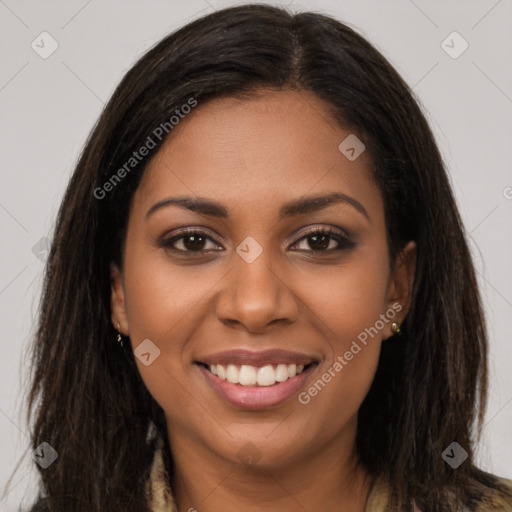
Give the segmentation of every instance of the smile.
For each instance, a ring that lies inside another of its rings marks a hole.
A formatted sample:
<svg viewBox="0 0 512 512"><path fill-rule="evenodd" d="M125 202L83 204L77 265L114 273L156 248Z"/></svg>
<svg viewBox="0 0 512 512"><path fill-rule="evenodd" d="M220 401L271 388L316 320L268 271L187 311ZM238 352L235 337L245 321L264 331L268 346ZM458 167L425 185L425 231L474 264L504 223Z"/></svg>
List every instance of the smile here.
<svg viewBox="0 0 512 512"><path fill-rule="evenodd" d="M306 355L274 350L260 353L255 353L244 351L236 351L205 358L201 361L195 362L209 384L221 398L238 408L254 410L275 407L280 405L298 393L311 372L318 366L318 361Z"/></svg>

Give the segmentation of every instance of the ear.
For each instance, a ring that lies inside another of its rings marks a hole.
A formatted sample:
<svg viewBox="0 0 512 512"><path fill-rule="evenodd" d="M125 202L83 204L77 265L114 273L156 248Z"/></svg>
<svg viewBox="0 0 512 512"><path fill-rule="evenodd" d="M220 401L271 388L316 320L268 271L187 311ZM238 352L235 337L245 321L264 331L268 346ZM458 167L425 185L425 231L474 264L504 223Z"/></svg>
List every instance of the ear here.
<svg viewBox="0 0 512 512"><path fill-rule="evenodd" d="M115 264L111 263L110 267L111 277L111 320L113 325L116 330L120 330L123 335L127 336L129 333L129 329L126 311L126 305L123 281L121 272Z"/></svg>
<svg viewBox="0 0 512 512"><path fill-rule="evenodd" d="M409 241L396 257L394 264L394 268L388 289L387 306L398 313L392 320L400 325L403 321L406 315L409 310L414 279L416 263L416 243L413 241ZM386 331L384 339L393 335L391 328L391 323L386 325Z"/></svg>

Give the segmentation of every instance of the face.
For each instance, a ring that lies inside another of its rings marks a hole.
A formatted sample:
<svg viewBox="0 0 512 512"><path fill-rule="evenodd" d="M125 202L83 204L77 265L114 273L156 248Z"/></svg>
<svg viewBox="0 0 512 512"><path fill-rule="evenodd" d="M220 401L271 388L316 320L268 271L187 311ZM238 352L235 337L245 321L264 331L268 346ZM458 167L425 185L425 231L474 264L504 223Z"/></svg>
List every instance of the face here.
<svg viewBox="0 0 512 512"><path fill-rule="evenodd" d="M249 459L263 466L291 463L327 448L353 449L359 408L374 378L382 340L392 336L391 322L401 322L407 310L413 270L413 242L395 262L389 262L382 195L371 178L369 152L356 157L337 148L352 132L337 125L321 100L306 92L262 92L251 100L219 99L197 107L174 131L147 168L131 204L122 271L112 266L112 322L133 342L138 368L149 391L166 413L172 452L194 448L208 457L234 463Z"/></svg>

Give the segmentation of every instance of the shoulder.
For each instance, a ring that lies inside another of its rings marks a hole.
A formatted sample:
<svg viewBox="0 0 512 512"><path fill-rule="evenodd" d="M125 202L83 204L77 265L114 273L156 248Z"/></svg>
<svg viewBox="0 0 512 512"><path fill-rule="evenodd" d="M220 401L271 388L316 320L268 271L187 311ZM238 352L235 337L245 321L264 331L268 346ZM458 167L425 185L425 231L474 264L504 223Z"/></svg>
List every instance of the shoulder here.
<svg viewBox="0 0 512 512"><path fill-rule="evenodd" d="M484 498L476 510L476 512L512 512L512 498L508 500L498 497L491 497L487 498ZM497 481L505 487L509 491L512 497L512 480L504 478L495 477Z"/></svg>
<svg viewBox="0 0 512 512"><path fill-rule="evenodd" d="M501 484L504 489L508 490L511 498L503 498L495 494L483 498L475 509L472 509L471 512L512 512L512 480L498 477L490 474L485 474L495 482ZM390 494L389 486L383 477L377 477L373 482L367 502L365 512L384 512L387 508L388 501ZM414 512L419 512L419 509L414 509Z"/></svg>

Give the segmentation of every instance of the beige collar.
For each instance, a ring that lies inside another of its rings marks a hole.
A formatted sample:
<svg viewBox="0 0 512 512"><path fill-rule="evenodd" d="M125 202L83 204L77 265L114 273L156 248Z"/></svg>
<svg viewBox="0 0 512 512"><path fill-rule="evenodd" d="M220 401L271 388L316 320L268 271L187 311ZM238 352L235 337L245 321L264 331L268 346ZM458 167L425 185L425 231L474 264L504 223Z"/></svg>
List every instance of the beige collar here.
<svg viewBox="0 0 512 512"><path fill-rule="evenodd" d="M146 498L151 511L154 512L178 512L176 505L174 501L170 487L168 475L165 466L163 458L164 448L164 440L161 434L159 435L149 479L146 483Z"/></svg>

